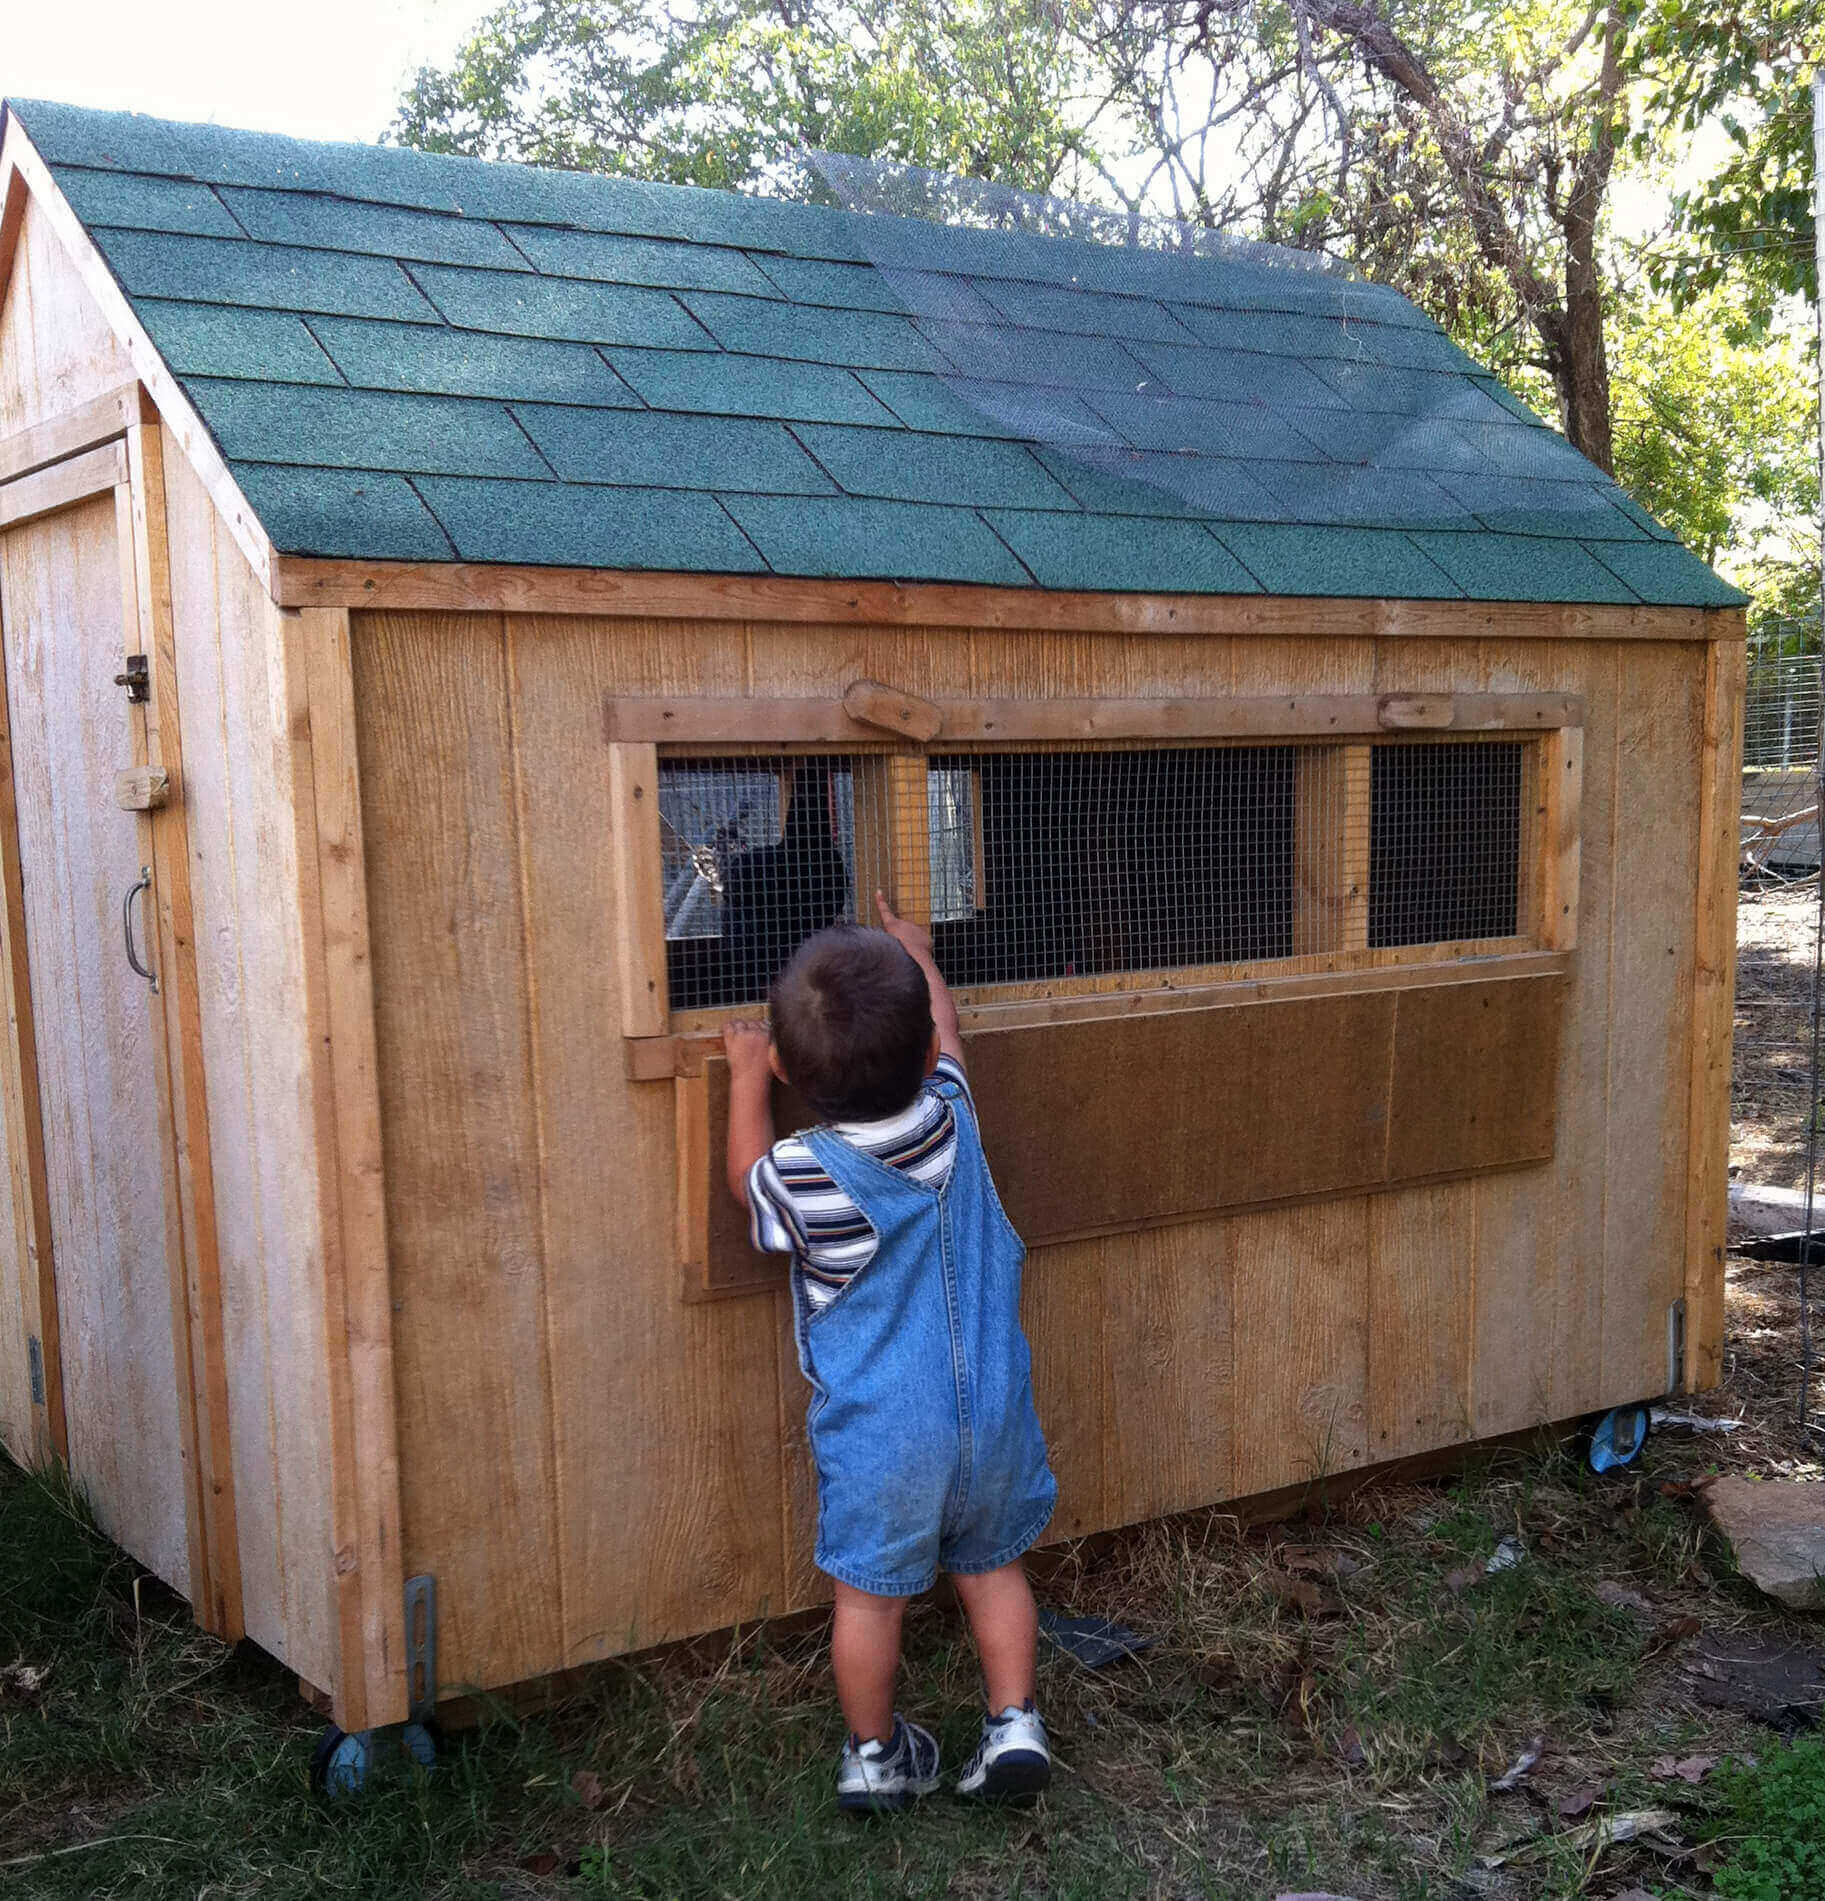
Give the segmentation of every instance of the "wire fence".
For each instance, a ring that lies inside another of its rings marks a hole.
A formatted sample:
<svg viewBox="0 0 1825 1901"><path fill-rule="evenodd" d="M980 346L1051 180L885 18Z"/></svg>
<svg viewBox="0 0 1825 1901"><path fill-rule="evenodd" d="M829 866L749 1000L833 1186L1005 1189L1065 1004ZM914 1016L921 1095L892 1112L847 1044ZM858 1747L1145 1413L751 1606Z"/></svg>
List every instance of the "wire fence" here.
<svg viewBox="0 0 1825 1901"><path fill-rule="evenodd" d="M1825 924L1821 893L1821 718L1825 697L1818 624L1793 623L1759 630L1749 652L1745 709L1731 1157L1733 1182L1739 1187L1790 1192L1793 1232L1809 1235L1825 1225L1814 1204L1825 1195L1825 1144L1821 1144L1820 973ZM1808 1307L1825 1251L1823 1240L1799 1245L1797 1259L1803 1334L1798 1397L1802 1422L1818 1416L1817 1366Z"/></svg>

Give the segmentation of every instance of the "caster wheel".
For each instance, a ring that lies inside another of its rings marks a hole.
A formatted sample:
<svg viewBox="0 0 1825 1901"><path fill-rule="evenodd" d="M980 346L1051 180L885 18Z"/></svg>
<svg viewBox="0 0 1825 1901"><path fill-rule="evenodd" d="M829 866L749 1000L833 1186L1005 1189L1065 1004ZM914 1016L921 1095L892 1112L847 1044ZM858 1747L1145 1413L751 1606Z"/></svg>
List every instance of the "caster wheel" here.
<svg viewBox="0 0 1825 1901"><path fill-rule="evenodd" d="M370 1732L347 1733L332 1724L322 1734L314 1750L310 1772L310 1782L314 1790L336 1800L361 1793L367 1786L372 1765L372 1741Z"/></svg>
<svg viewBox="0 0 1825 1901"><path fill-rule="evenodd" d="M411 1761L428 1772L436 1767L438 1739L434 1727L418 1722L407 1722L400 1733L401 1747Z"/></svg>
<svg viewBox="0 0 1825 1901"><path fill-rule="evenodd" d="M1587 1460L1594 1473L1603 1474L1630 1466L1637 1460L1647 1440L1650 1425L1649 1408L1644 1405L1630 1405L1613 1409L1602 1417L1591 1430Z"/></svg>

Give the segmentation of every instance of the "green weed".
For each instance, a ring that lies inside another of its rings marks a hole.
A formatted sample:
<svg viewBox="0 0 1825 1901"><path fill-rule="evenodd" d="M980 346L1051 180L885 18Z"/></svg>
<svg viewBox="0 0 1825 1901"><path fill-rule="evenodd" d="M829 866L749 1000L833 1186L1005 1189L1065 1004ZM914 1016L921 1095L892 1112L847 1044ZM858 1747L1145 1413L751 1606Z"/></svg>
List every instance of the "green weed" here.
<svg viewBox="0 0 1825 1901"><path fill-rule="evenodd" d="M1814 1901L1825 1892L1825 1740L1801 1740L1770 1752L1755 1765L1735 1764L1719 1775L1715 1792L1724 1818L1719 1840L1729 1847L1729 1859L1713 1874L1716 1893L1727 1901Z"/></svg>

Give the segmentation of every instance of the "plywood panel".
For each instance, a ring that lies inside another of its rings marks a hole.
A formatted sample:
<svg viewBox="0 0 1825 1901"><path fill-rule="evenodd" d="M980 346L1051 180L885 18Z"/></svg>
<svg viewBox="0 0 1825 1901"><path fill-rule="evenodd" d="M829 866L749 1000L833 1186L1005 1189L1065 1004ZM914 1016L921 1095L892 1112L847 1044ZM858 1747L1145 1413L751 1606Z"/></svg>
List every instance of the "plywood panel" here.
<svg viewBox="0 0 1825 1901"><path fill-rule="evenodd" d="M1111 1406L1103 1341L1112 1314L1126 1297L1121 1287L1127 1256L1118 1243L1090 1240L1031 1250L1024 1267L1021 1313L1031 1352L1035 1401L1060 1495L1046 1538L1053 1540L1086 1533L1117 1521L1119 1505L1110 1493L1106 1468Z"/></svg>
<svg viewBox="0 0 1825 1901"><path fill-rule="evenodd" d="M1428 986L1397 993L1387 1178L1393 1182L1552 1157L1563 984L1544 977L1507 983Z"/></svg>
<svg viewBox="0 0 1825 1901"><path fill-rule="evenodd" d="M1695 907L1706 654L1703 649L1654 644L1631 652L1621 674L1617 727L1613 863L1615 924L1611 966L1601 1404L1659 1395L1668 1386L1668 1308L1683 1295Z"/></svg>
<svg viewBox="0 0 1825 1901"><path fill-rule="evenodd" d="M135 378L130 361L68 261L46 218L35 203L27 203L12 271L0 309L0 434L7 434L63 414Z"/></svg>
<svg viewBox="0 0 1825 1901"><path fill-rule="evenodd" d="M36 1019L71 1466L108 1534L183 1592L189 1588L185 1463L178 1411L151 999L144 983L126 970L119 937L121 901L140 873L136 820L113 805L113 775L130 753L125 707L110 683L122 649L122 576L113 497L8 532L0 546L0 590L26 904L26 932Z"/></svg>
<svg viewBox="0 0 1825 1901"><path fill-rule="evenodd" d="M1455 1183L1378 1195L1369 1204L1369 1292L1368 1411L1370 1456L1377 1460L1399 1457L1463 1441L1471 1437L1471 1266L1475 1252L1474 1183Z"/></svg>
<svg viewBox="0 0 1825 1901"><path fill-rule="evenodd" d="M660 628L616 631L514 621L509 627L516 821L519 828L546 1316L551 1378L565 1661L578 1662L782 1607L786 1595L777 1328L771 1302L683 1306L673 1242L674 1139L670 1089L626 1084L620 1041L624 973L609 951L618 940L609 842L610 788L597 710L605 692L664 688L695 679L708 690L736 688L741 649L694 654ZM709 1189L725 1202L720 1154L708 1156Z"/></svg>
<svg viewBox="0 0 1825 1901"><path fill-rule="evenodd" d="M200 1030L207 1078L243 1608L248 1634L315 1684L335 1681L336 1649L331 1613L327 1340L324 1335L317 1149L310 1106L299 885L290 738L278 667L275 613L186 460L174 454L165 461L173 624L184 746L182 797L188 819Z"/></svg>
<svg viewBox="0 0 1825 1901"><path fill-rule="evenodd" d="M405 1570L438 1577L440 1679L495 1684L547 1671L561 1655L563 1615L541 1216L541 1174L507 653L499 618L400 618L362 619L354 643L391 1268ZM565 955L576 958L582 934L566 939Z"/></svg>
<svg viewBox="0 0 1825 1901"><path fill-rule="evenodd" d="M1233 1266L1235 1403L1233 1490L1239 1496L1359 1467L1370 1457L1368 1428L1369 1200L1354 1198L1297 1209L1236 1216L1230 1225Z"/></svg>

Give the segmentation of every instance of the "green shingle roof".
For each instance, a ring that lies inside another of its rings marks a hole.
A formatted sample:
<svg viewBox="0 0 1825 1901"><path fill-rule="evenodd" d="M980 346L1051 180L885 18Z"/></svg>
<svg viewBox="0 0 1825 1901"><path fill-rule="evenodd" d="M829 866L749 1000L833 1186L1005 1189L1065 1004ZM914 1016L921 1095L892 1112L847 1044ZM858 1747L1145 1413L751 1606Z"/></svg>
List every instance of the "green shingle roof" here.
<svg viewBox="0 0 1825 1901"><path fill-rule="evenodd" d="M1741 599L1392 289L1246 257L1179 256L372 147L330 145L35 102L9 103L207 426L278 552L324 556L992 583L1043 588L1720 605Z"/></svg>

